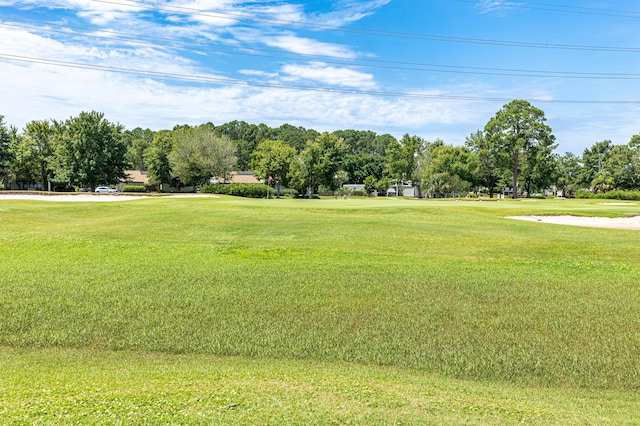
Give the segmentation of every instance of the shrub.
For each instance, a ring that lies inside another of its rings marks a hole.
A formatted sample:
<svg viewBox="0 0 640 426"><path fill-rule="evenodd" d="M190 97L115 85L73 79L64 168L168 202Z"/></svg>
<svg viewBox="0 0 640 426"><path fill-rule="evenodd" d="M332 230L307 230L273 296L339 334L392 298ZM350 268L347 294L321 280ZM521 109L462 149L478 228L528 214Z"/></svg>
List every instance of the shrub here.
<svg viewBox="0 0 640 426"><path fill-rule="evenodd" d="M146 188L144 186L136 185L126 185L122 187L122 192L146 192Z"/></svg>
<svg viewBox="0 0 640 426"><path fill-rule="evenodd" d="M584 199L604 199L627 200L640 201L640 191L636 190L631 191L621 190L615 190L607 192L601 193L594 193L587 191L581 190L583 191L576 191L575 198Z"/></svg>
<svg viewBox="0 0 640 426"><path fill-rule="evenodd" d="M580 199L587 199L594 198L595 193L594 195L592 192L584 190L579 190L574 193L575 198Z"/></svg>
<svg viewBox="0 0 640 426"><path fill-rule="evenodd" d="M602 194L604 198L608 199L629 200L640 201L640 191L636 190L631 191L616 190L608 192Z"/></svg>
<svg viewBox="0 0 640 426"><path fill-rule="evenodd" d="M280 190L280 196L286 197L289 198L294 198L298 197L299 192L296 190L287 188L285 189Z"/></svg>
<svg viewBox="0 0 640 426"><path fill-rule="evenodd" d="M271 188L264 184L233 184L216 184L206 185L201 188L200 192L214 194L230 195L248 198L265 198L268 196L272 199L276 192Z"/></svg>

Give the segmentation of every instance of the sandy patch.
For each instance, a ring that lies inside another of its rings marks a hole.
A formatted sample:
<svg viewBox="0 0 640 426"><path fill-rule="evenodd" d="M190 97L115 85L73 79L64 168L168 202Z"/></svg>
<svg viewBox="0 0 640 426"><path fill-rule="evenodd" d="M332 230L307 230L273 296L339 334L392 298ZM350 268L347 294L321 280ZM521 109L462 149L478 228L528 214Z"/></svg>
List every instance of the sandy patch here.
<svg viewBox="0 0 640 426"><path fill-rule="evenodd" d="M0 201L5 200L23 200L44 201L67 202L111 202L124 201L148 198L144 196L138 196L115 194L60 194L50 195L28 194L4 194L0 193Z"/></svg>
<svg viewBox="0 0 640 426"><path fill-rule="evenodd" d="M575 226L632 230L640 230L640 216L618 218L588 217L564 215L558 216L511 216L506 218L511 219L532 221L544 223Z"/></svg>
<svg viewBox="0 0 640 426"><path fill-rule="evenodd" d="M125 195L120 193L116 194L84 193L58 193L49 195L39 194L13 193L4 193L0 192L0 202L4 200L23 200L44 201L67 202L114 202L136 200L154 198L159 196L131 195ZM216 195L206 194L184 193L186 194L179 194L163 195L160 197L167 198L220 198Z"/></svg>
<svg viewBox="0 0 640 426"><path fill-rule="evenodd" d="M610 202L606 203L600 203L601 205L616 206L623 206L636 205L636 203L626 202Z"/></svg>
<svg viewBox="0 0 640 426"><path fill-rule="evenodd" d="M191 193L175 193L177 194L163 195L161 196L163 197L176 198L221 198L217 195L213 194Z"/></svg>

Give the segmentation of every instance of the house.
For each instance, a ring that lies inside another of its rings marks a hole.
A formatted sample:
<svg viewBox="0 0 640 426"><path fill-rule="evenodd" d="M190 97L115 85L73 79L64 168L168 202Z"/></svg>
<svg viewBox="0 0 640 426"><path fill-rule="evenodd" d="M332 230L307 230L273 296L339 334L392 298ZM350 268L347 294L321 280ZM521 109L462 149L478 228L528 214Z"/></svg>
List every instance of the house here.
<svg viewBox="0 0 640 426"><path fill-rule="evenodd" d="M218 183L225 184L235 183L244 184L258 184L263 182L256 177L253 172L245 171L235 171L229 173L229 174L226 180L224 177L214 177L210 180L212 184Z"/></svg>
<svg viewBox="0 0 640 426"><path fill-rule="evenodd" d="M149 186L149 177L146 171L132 170L128 170L124 173L128 176L117 185L117 191L122 191L123 187L131 185L140 186ZM230 172L227 179L214 177L210 179L210 183L249 183L253 184L262 182L251 172L237 171L239 172ZM157 190L168 192L195 192L198 188L191 186L177 188L164 183L158 186Z"/></svg>
<svg viewBox="0 0 640 426"><path fill-rule="evenodd" d="M1 182L0 189L7 190L31 190L42 191L43 189L41 183L37 183L32 181L13 181L9 182Z"/></svg>
<svg viewBox="0 0 640 426"><path fill-rule="evenodd" d="M417 198L420 197L420 194L417 187L414 187L410 185L405 185L398 188L394 185L387 189L386 196L396 196L396 189L400 194L400 196ZM349 191L364 191L365 187L364 184L343 184L343 189ZM375 193L377 195L381 195L376 192Z"/></svg>
<svg viewBox="0 0 640 426"><path fill-rule="evenodd" d="M365 189L365 185L363 184L343 184L343 189L347 191L364 191Z"/></svg>
<svg viewBox="0 0 640 426"><path fill-rule="evenodd" d="M394 196L398 195L404 197L420 198L420 193L417 187L404 185L399 187L393 186L388 187L386 195L389 196Z"/></svg>
<svg viewBox="0 0 640 426"><path fill-rule="evenodd" d="M407 197L420 198L420 192L418 188L413 186L403 186L402 196Z"/></svg>
<svg viewBox="0 0 640 426"><path fill-rule="evenodd" d="M135 170L126 170L125 173L127 177L121 180L121 182L117 184L116 188L120 193L124 186L132 185L135 186L144 186L148 184L149 180L148 176L147 171Z"/></svg>

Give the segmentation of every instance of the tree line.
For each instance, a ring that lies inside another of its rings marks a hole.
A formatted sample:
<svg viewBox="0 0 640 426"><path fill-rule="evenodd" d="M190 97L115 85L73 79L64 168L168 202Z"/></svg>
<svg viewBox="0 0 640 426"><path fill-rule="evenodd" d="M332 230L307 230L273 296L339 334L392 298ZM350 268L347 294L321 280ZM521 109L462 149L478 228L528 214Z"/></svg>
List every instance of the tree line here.
<svg viewBox="0 0 640 426"><path fill-rule="evenodd" d="M109 121L99 112L85 112L64 121L48 120L30 122L20 131L12 126L8 127L0 115L0 181L5 182L37 183L42 189L63 190L73 188L93 189L100 185L114 185L126 177L125 169L146 170L153 186L196 187L208 184L212 177L227 178L233 170L251 170L264 182L293 189L310 196L319 190L334 191L346 183L363 185L364 191L385 193L391 187L416 186L425 197L446 197L475 192L486 192L492 197L496 192L508 189L511 196L530 195L554 187L566 194L579 189L586 189L597 192L640 189L640 135L635 135L627 145L614 145L609 141L597 142L579 157L571 153L560 155L554 153L558 145L542 111L524 100L515 100L503 106L482 128L468 136L463 146L450 145L440 140L430 141L406 134L398 140L392 135L352 129L321 133L311 129L284 124L278 128L235 121L220 125L208 123L197 126L181 125L169 130L154 131L140 128L129 130Z"/></svg>

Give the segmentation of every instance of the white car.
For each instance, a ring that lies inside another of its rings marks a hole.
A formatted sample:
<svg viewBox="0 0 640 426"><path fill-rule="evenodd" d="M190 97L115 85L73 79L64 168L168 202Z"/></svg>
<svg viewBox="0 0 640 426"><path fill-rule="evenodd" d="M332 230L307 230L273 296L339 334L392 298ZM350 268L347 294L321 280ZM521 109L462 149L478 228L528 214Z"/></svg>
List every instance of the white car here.
<svg viewBox="0 0 640 426"><path fill-rule="evenodd" d="M115 193L117 192L116 189L111 188L104 186L99 186L101 187L97 187L95 190L96 193Z"/></svg>

